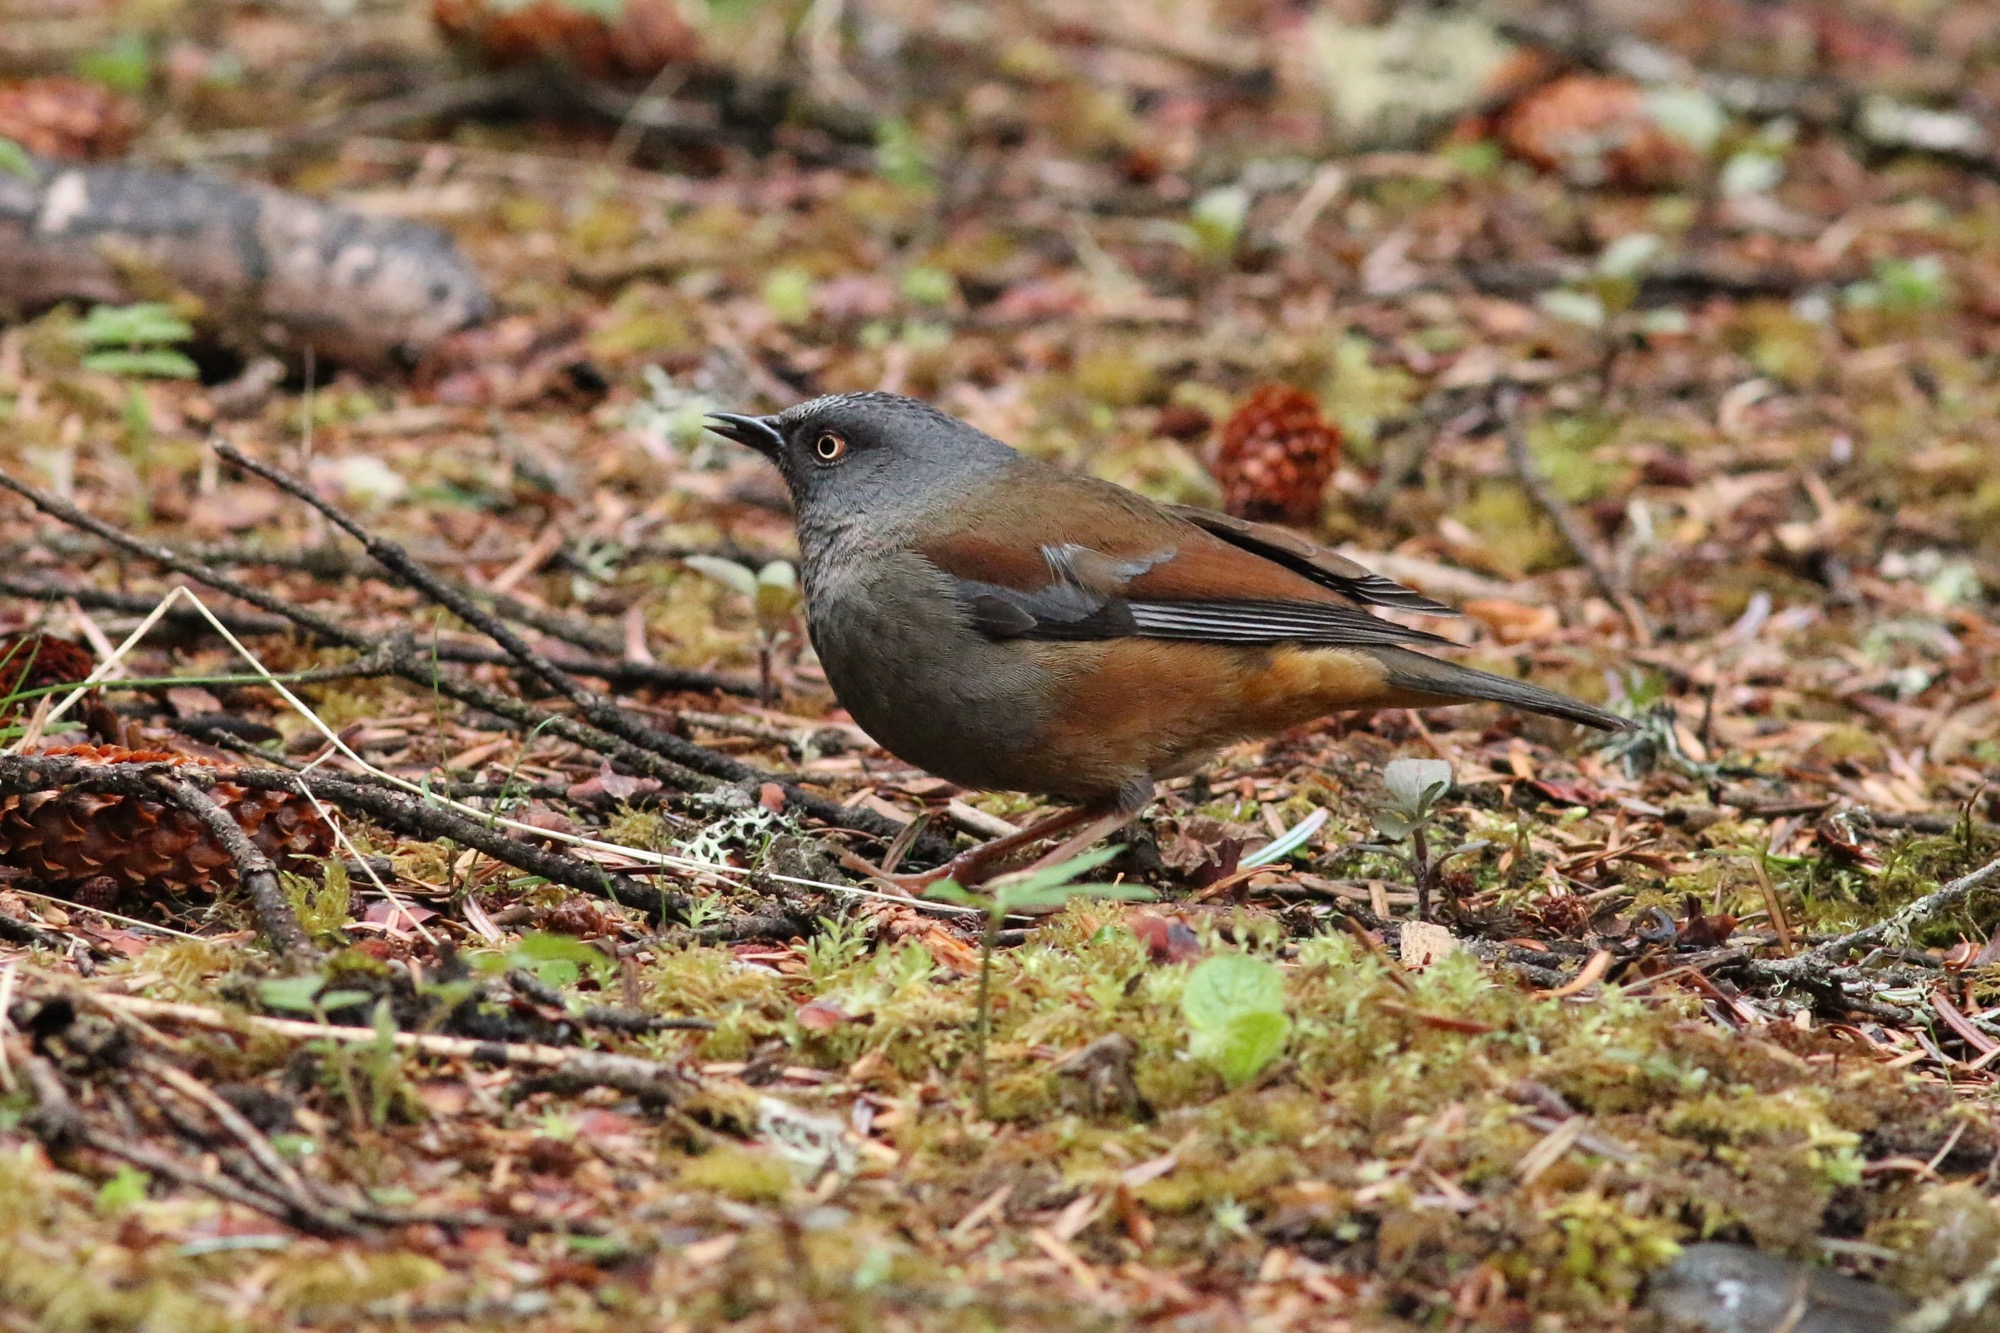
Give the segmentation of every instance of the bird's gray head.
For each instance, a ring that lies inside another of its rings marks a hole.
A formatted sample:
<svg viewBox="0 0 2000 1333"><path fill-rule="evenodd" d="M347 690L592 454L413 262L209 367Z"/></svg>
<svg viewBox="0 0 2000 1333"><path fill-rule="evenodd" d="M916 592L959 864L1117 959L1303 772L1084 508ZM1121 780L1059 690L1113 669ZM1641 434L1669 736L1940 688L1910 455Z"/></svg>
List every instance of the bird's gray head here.
<svg viewBox="0 0 2000 1333"><path fill-rule="evenodd" d="M865 392L815 398L773 416L753 417L727 413L709 414L709 429L757 450L778 464L792 494L802 527L875 521L896 522L974 478L1020 461L1013 448L919 400L889 393Z"/></svg>

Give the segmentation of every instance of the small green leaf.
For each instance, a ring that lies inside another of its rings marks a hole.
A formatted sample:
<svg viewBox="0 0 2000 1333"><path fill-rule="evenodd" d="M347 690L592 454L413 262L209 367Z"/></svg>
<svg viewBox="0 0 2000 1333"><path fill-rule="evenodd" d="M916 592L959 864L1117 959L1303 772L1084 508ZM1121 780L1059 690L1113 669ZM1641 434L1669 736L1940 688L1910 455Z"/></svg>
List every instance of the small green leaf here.
<svg viewBox="0 0 2000 1333"><path fill-rule="evenodd" d="M1221 1028L1195 1029L1190 1042L1190 1053L1216 1068L1230 1088L1239 1087L1251 1080L1281 1052L1291 1030L1291 1020L1284 1012L1254 1011L1238 1014Z"/></svg>
<svg viewBox="0 0 2000 1333"><path fill-rule="evenodd" d="M542 982L559 990L575 986L581 978L581 970L576 963L566 960L556 959L527 964L526 969Z"/></svg>
<svg viewBox="0 0 2000 1333"><path fill-rule="evenodd" d="M331 1011L365 1003L373 997L370 992L350 989L326 991L318 997L318 1004L321 1009Z"/></svg>
<svg viewBox="0 0 2000 1333"><path fill-rule="evenodd" d="M1450 790L1453 780L1453 771L1450 764L1440 760L1399 759L1389 762L1384 771L1384 785L1397 811L1420 822L1427 814L1431 804Z"/></svg>
<svg viewBox="0 0 2000 1333"><path fill-rule="evenodd" d="M90 353L83 358L83 366L91 371L119 376L190 380L198 377L198 366L184 354L170 349L156 348L132 350L109 350Z"/></svg>
<svg viewBox="0 0 2000 1333"><path fill-rule="evenodd" d="M1560 320L1590 328L1600 327L1605 323L1608 313L1602 300L1594 294L1565 288L1544 291L1538 298L1538 303L1545 313Z"/></svg>
<svg viewBox="0 0 2000 1333"><path fill-rule="evenodd" d="M1418 821L1408 818L1396 810L1384 808L1374 811L1372 815L1374 823L1383 836L1393 841L1400 841L1410 835L1419 825Z"/></svg>
<svg viewBox="0 0 2000 1333"><path fill-rule="evenodd" d="M528 931L514 947L514 953L532 961L547 959L567 959L572 963L587 963L594 966L604 962L604 955L572 935L559 935L553 931Z"/></svg>
<svg viewBox="0 0 2000 1333"><path fill-rule="evenodd" d="M909 269L904 275L902 282L903 294L915 303L928 306L939 307L949 304L957 294L956 280L950 272L938 268L920 266Z"/></svg>
<svg viewBox="0 0 2000 1333"><path fill-rule="evenodd" d="M23 148L11 139L0 135L0 171L36 180L38 174L33 161Z"/></svg>
<svg viewBox="0 0 2000 1333"><path fill-rule="evenodd" d="M315 1000L325 983L323 978L311 975L266 980L258 986L259 1001L267 1008L301 1012L312 1012L315 1007Z"/></svg>
<svg viewBox="0 0 2000 1333"><path fill-rule="evenodd" d="M109 1212L121 1211L146 1200L151 1176L127 1163L121 1163L115 1174L101 1184L97 1197L97 1205L100 1211Z"/></svg>
<svg viewBox="0 0 2000 1333"><path fill-rule="evenodd" d="M1719 191L1725 198L1736 199L1767 193L1778 185L1784 177L1785 163L1781 157L1763 151L1744 151L1732 155L1724 165L1719 175Z"/></svg>
<svg viewBox="0 0 2000 1333"><path fill-rule="evenodd" d="M610 960L599 950L572 936L549 932L529 932L522 937L509 958L513 965L524 967L549 984L560 987L573 984L586 969L595 974L602 974L611 968Z"/></svg>
<svg viewBox="0 0 2000 1333"><path fill-rule="evenodd" d="M1704 155L1711 151L1729 126L1728 111L1709 93L1695 88L1663 86L1648 90L1645 99L1646 109L1655 123L1672 136Z"/></svg>
<svg viewBox="0 0 2000 1333"><path fill-rule="evenodd" d="M290 1160L302 1160L319 1151L317 1141L308 1135L300 1133L278 1133L270 1136L270 1142L276 1150Z"/></svg>
<svg viewBox="0 0 2000 1333"><path fill-rule="evenodd" d="M769 631L782 627L782 622L796 612L802 600L795 569L789 562L780 560L769 563L756 573L753 598L759 622Z"/></svg>
<svg viewBox="0 0 2000 1333"><path fill-rule="evenodd" d="M194 335L194 328L170 305L158 302L143 302L125 306L97 305L68 333L70 339L90 347L109 347L183 342Z"/></svg>
<svg viewBox="0 0 2000 1333"><path fill-rule="evenodd" d="M1596 268L1599 276L1615 279L1638 280L1666 247L1660 236L1645 231L1621 236L1606 247L1599 257Z"/></svg>
<svg viewBox="0 0 2000 1333"><path fill-rule="evenodd" d="M932 185L932 175L921 144L910 124L905 119L885 118L876 126L876 161L879 174L892 183L908 189L923 189Z"/></svg>
<svg viewBox="0 0 2000 1333"><path fill-rule="evenodd" d="M1213 956L1194 969L1182 994L1182 1008L1191 1028L1190 1053L1217 1068L1231 1088L1242 1085L1264 1068L1281 1050L1291 1030L1291 1021L1284 1011L1283 976L1272 963L1241 953Z"/></svg>
<svg viewBox="0 0 2000 1333"><path fill-rule="evenodd" d="M1216 955L1202 962L1191 973L1182 995L1182 1010L1193 1029L1223 1030L1241 1014L1262 1012L1282 1014L1284 1007L1283 976L1272 963L1241 953Z"/></svg>
<svg viewBox="0 0 2000 1333"><path fill-rule="evenodd" d="M1208 261L1219 263L1228 260L1236 252L1249 212L1252 197L1243 187L1231 185L1210 190L1199 197L1191 207L1187 229L1188 244Z"/></svg>
<svg viewBox="0 0 2000 1333"><path fill-rule="evenodd" d="M953 879L948 878L936 882L926 887L923 893L923 898L964 906L978 906L981 902L977 895L966 889Z"/></svg>
<svg viewBox="0 0 2000 1333"><path fill-rule="evenodd" d="M136 95L144 91L151 79L153 64L152 52L146 38L136 31L127 30L102 49L79 56L76 61L76 73L117 93Z"/></svg>

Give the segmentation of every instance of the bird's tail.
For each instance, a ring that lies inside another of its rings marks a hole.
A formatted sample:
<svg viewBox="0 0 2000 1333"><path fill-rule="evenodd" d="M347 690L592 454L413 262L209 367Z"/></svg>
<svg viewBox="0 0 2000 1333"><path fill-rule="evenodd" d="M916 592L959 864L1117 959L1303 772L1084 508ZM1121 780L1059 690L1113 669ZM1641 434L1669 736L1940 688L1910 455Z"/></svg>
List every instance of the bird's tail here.
<svg viewBox="0 0 2000 1333"><path fill-rule="evenodd" d="M1633 722L1575 698L1528 683L1451 663L1401 648L1385 647L1374 649L1372 654L1386 667L1390 686L1433 698L1439 703L1483 700L1575 722L1601 730L1614 731L1629 729Z"/></svg>

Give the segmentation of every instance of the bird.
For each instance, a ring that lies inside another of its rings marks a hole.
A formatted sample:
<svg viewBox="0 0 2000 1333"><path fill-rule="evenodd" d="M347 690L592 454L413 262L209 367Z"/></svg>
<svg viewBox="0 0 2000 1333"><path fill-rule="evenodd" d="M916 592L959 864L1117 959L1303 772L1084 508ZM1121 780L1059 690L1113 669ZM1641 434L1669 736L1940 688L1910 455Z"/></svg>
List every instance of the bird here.
<svg viewBox="0 0 2000 1333"><path fill-rule="evenodd" d="M1060 864L1135 819L1164 780L1193 772L1222 748L1341 712L1488 701L1609 731L1631 725L1617 714L1549 689L1430 657L1411 646L1454 646L1444 637L1372 614L1374 608L1446 616L1457 612L1289 530L1187 505L1158 503L1131 490L1036 459L921 400L872 390L817 397L768 416L710 412L708 428L774 461L793 499L809 637L835 696L862 730L898 758L965 788L1027 792L1068 806L1014 834L974 847L922 876L879 875L910 892L947 875L967 887L986 880L1042 840L1065 838L1029 868Z"/></svg>

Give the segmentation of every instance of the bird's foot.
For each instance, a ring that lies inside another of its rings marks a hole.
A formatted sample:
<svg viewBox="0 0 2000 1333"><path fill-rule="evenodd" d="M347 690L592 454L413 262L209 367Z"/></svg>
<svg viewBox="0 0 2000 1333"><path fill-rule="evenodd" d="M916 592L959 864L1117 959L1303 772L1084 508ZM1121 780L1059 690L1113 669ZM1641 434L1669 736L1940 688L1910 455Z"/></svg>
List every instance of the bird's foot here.
<svg viewBox="0 0 2000 1333"><path fill-rule="evenodd" d="M839 858L843 867L861 874L895 894L914 898L921 897L935 884L950 879L965 887L974 887L992 877L1001 867L991 864L996 858L983 855L991 844L985 844L960 853L940 866L918 872L890 872L852 853L845 853Z"/></svg>

